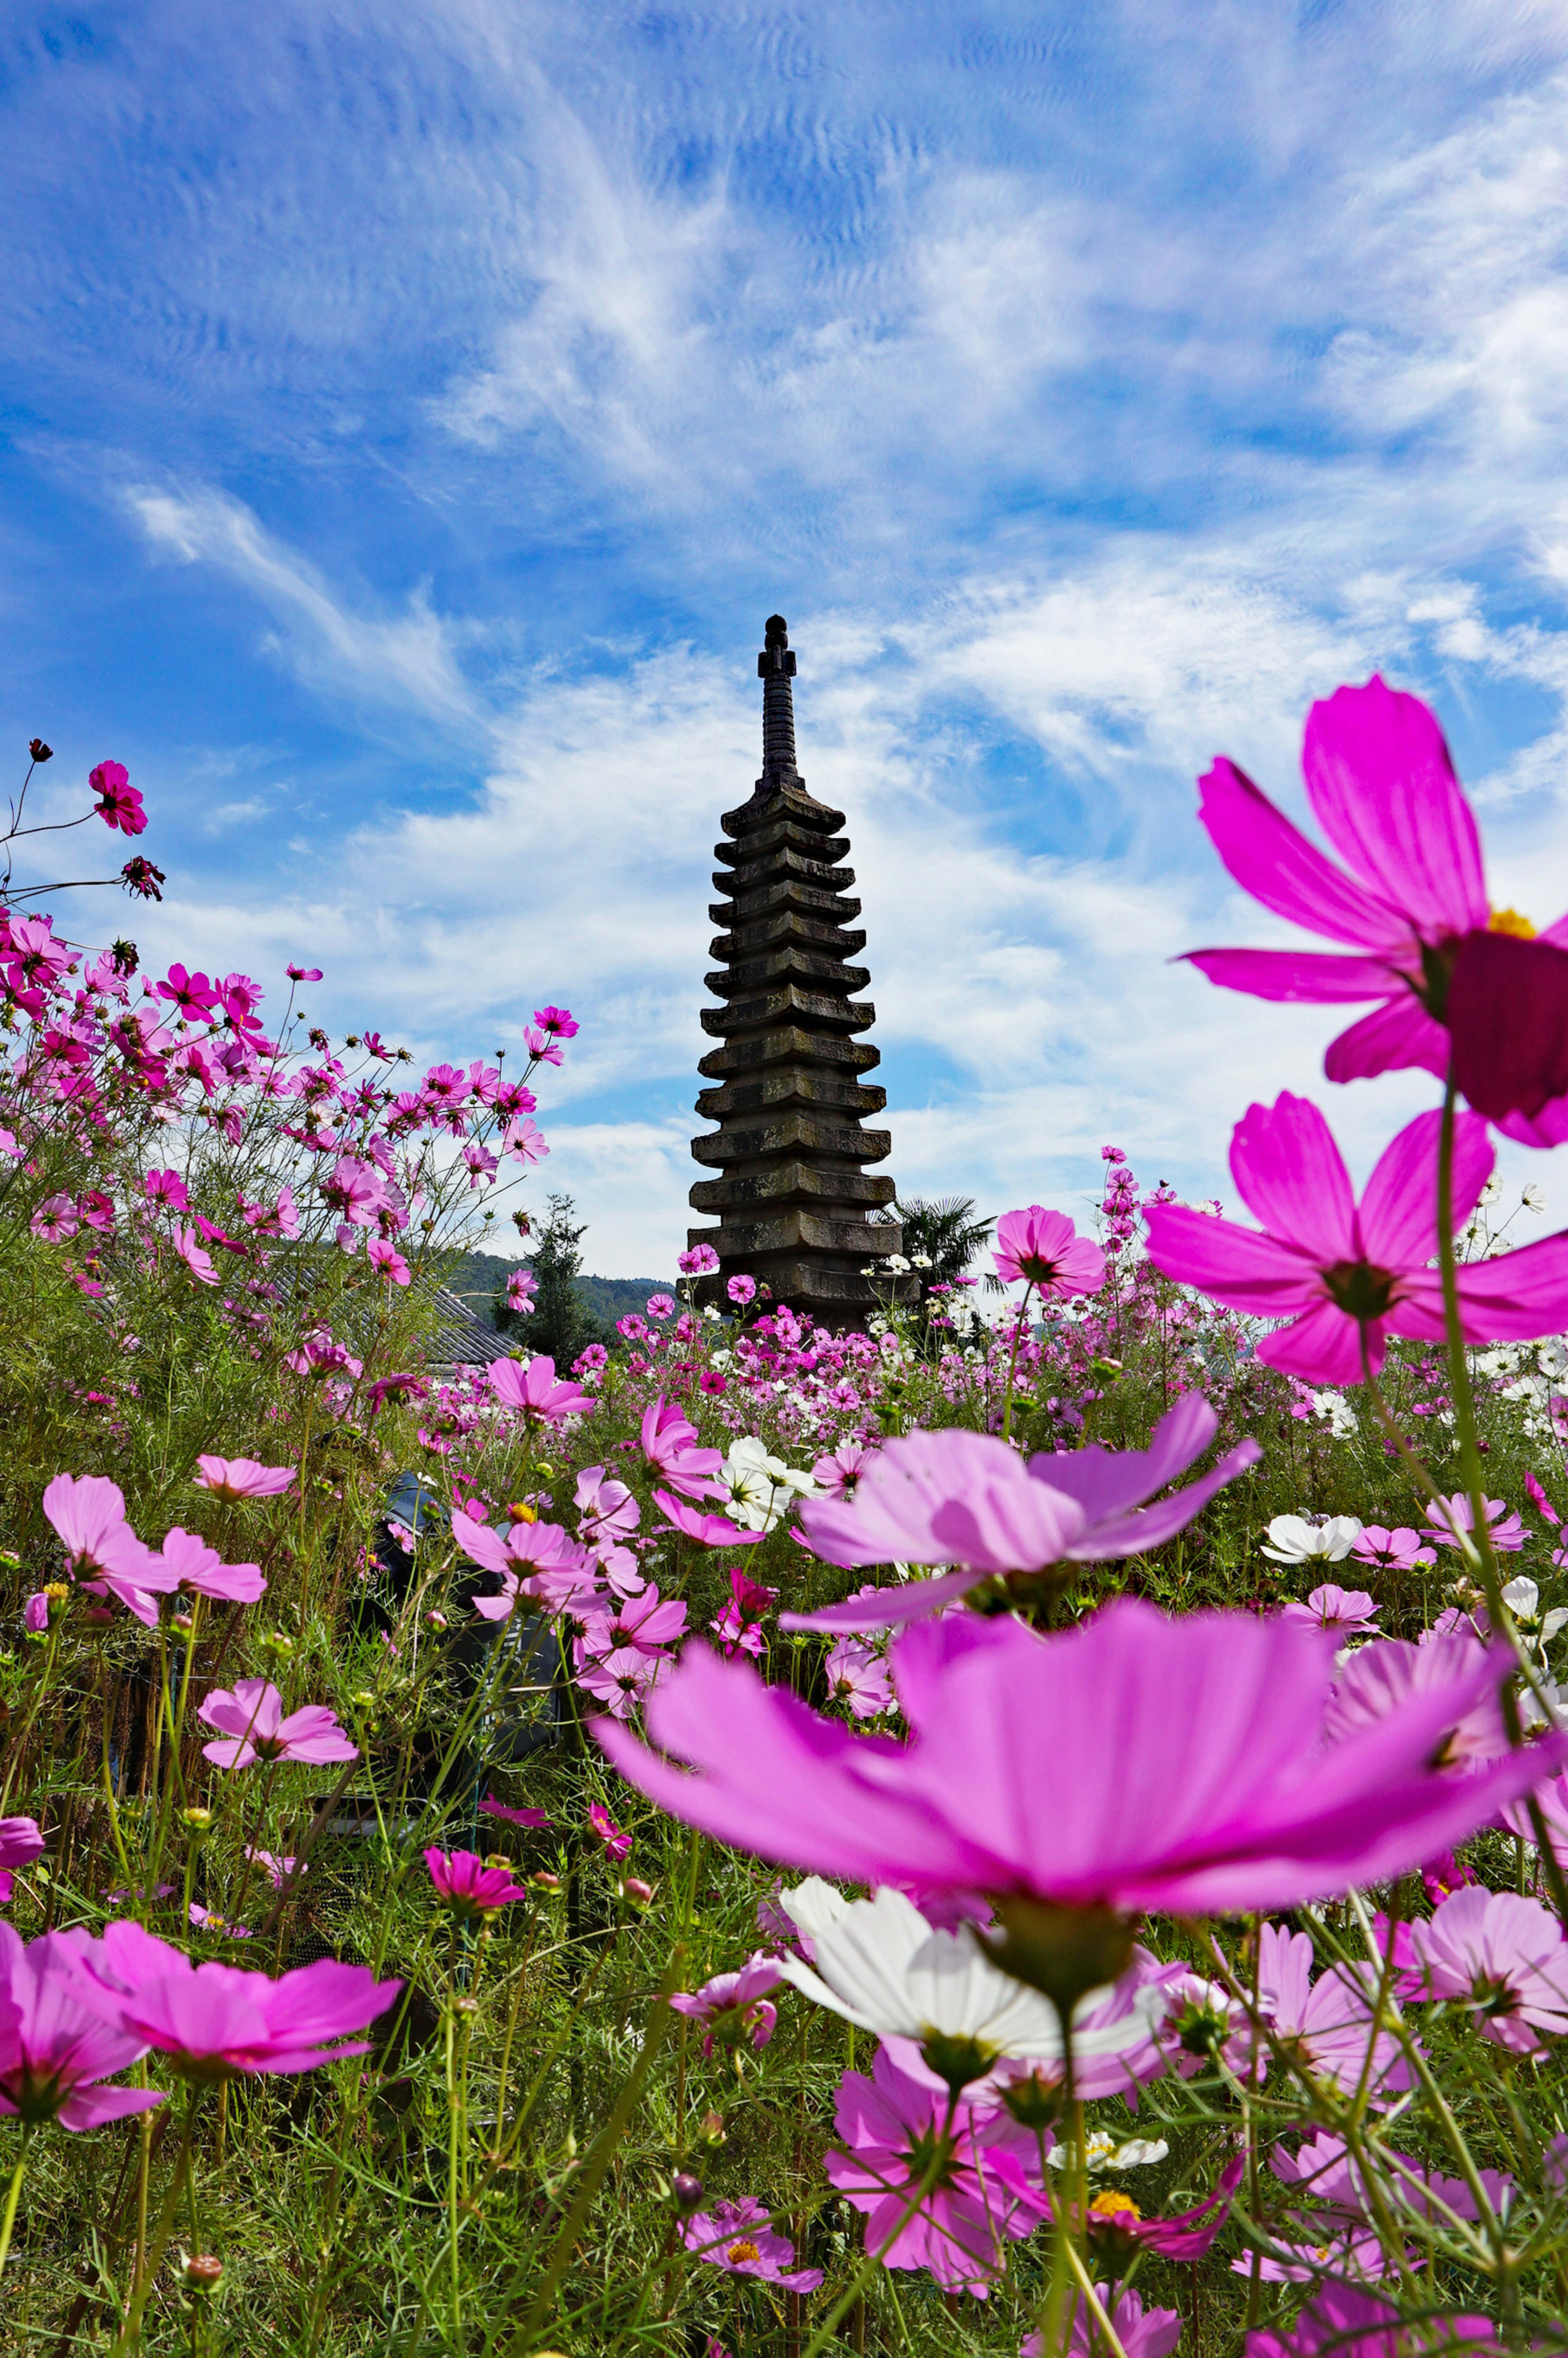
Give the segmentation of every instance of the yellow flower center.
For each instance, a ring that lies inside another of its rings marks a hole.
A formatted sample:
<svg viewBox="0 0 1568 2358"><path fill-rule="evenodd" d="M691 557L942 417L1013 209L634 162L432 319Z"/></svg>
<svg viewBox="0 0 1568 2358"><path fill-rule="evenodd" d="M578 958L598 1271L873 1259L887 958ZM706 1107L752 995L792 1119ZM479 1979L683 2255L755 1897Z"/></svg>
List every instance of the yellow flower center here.
<svg viewBox="0 0 1568 2358"><path fill-rule="evenodd" d="M1141 2219L1141 2212L1136 2203L1125 2193L1111 2189L1093 2196L1089 2204L1090 2213L1110 2218L1119 2215L1130 2215L1134 2219Z"/></svg>
<svg viewBox="0 0 1568 2358"><path fill-rule="evenodd" d="M1488 930L1524 940L1534 939L1537 929L1530 920L1513 908L1492 909L1488 921Z"/></svg>
<svg viewBox="0 0 1568 2358"><path fill-rule="evenodd" d="M731 2266L760 2262L761 2256L759 2248L752 2241L742 2239L727 2247L725 2257Z"/></svg>

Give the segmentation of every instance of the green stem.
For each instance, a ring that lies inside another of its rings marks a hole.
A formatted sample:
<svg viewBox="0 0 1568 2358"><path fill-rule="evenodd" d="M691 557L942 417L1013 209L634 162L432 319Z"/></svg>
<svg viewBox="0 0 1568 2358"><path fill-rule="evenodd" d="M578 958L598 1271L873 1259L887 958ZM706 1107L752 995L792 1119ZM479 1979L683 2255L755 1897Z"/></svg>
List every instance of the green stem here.
<svg viewBox="0 0 1568 2358"><path fill-rule="evenodd" d="M25 2171L29 2129L24 2125L21 2146L8 2185L3 2219L0 2219L0 2274L4 2269L8 2256Z"/></svg>
<svg viewBox="0 0 1568 2358"><path fill-rule="evenodd" d="M1024 1295L1022 1299L1014 1326L1004 1401L1004 1412L1001 1436L1005 1443L1010 1439L1016 1366L1029 1300L1033 1290L1033 1280L1026 1280Z"/></svg>

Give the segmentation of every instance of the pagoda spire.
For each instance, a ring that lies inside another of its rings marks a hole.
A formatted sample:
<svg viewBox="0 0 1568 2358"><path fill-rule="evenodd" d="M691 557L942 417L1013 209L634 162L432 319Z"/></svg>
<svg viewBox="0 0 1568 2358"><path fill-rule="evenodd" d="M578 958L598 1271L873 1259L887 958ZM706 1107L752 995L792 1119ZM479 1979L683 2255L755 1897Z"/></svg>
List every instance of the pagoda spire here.
<svg viewBox="0 0 1568 2358"><path fill-rule="evenodd" d="M716 1086L701 1091L695 1109L719 1128L693 1140L694 1159L719 1174L692 1186L693 1209L719 1214L719 1227L690 1229L689 1243L713 1246L721 1269L699 1292L727 1308L726 1280L742 1272L769 1286L775 1300L809 1312L824 1325L858 1327L900 1280L868 1274L868 1265L901 1249L902 1228L892 1221L868 1222L868 1212L895 1200L894 1182L864 1170L891 1152L889 1133L861 1127L862 1117L883 1109L886 1092L860 1079L881 1057L864 1037L875 1019L871 1002L854 997L870 983L868 969L848 963L866 944L845 858L844 815L812 799L796 765L792 686L797 666L783 616L770 616L757 668L763 684L763 768L749 803L722 816L713 921L724 928L710 946L719 966L706 980L723 1005L702 1011L702 1026L720 1042L698 1067Z"/></svg>

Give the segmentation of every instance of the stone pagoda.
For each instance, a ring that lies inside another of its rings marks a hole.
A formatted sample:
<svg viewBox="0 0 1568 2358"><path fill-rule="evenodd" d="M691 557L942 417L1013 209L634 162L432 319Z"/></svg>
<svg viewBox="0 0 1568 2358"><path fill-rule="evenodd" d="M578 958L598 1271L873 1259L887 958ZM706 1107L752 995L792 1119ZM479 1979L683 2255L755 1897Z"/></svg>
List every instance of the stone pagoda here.
<svg viewBox="0 0 1568 2358"><path fill-rule="evenodd" d="M763 683L763 767L749 802L722 817L714 887L726 898L708 912L722 930L710 947L720 967L705 979L723 1006L702 1011L703 1027L721 1044L700 1060L699 1071L714 1084L697 1098L696 1111L720 1126L692 1141L695 1160L719 1175L694 1184L688 1199L696 1211L719 1214L719 1226L689 1230L690 1244L710 1243L722 1264L699 1296L725 1303L725 1281L744 1272L827 1327L855 1328L899 1281L863 1274L871 1261L902 1249L902 1229L894 1223L868 1224L868 1211L894 1200L894 1182L865 1172L890 1153L890 1133L860 1125L885 1107L885 1091L861 1079L881 1059L867 1039L875 1011L863 998L869 970L847 962L865 946L853 886L844 815L811 798L796 766L792 685L796 667L783 616L769 618L758 669Z"/></svg>

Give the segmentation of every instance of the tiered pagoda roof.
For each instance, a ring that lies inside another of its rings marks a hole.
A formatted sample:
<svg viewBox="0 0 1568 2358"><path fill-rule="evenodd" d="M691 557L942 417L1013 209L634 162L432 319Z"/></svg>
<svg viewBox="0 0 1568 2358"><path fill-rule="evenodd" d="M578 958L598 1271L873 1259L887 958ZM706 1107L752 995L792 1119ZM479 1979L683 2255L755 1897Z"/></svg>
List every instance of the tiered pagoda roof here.
<svg viewBox="0 0 1568 2358"><path fill-rule="evenodd" d="M844 816L810 797L796 765L791 684L797 666L783 616L770 617L758 669L763 683L763 768L750 801L722 817L714 886L725 898L708 913L722 930L710 947L720 966L705 979L723 1006L702 1011L702 1025L720 1042L698 1067L715 1085L699 1094L695 1109L720 1126L692 1141L696 1161L720 1174L692 1186L693 1209L719 1214L719 1227L689 1230L689 1242L712 1244L722 1267L705 1291L721 1302L728 1277L749 1272L783 1301L831 1326L858 1326L895 1281L864 1276L868 1263L902 1249L897 1223L868 1223L867 1213L895 1199L894 1182L865 1172L892 1150L888 1131L861 1128L863 1117L883 1110L886 1091L861 1079L881 1059L865 1037L874 1020L866 968L849 963L866 945L852 887Z"/></svg>

